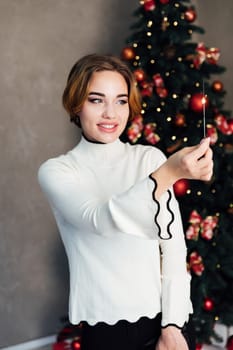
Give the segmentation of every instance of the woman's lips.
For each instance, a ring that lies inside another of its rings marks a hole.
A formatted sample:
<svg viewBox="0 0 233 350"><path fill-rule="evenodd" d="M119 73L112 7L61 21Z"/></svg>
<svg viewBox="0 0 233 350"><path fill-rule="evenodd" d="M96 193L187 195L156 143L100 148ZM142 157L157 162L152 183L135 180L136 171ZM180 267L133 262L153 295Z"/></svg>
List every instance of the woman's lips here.
<svg viewBox="0 0 233 350"><path fill-rule="evenodd" d="M109 133L114 132L116 131L118 124L114 123L109 124L103 123L99 123L101 124L97 124L99 129L102 131Z"/></svg>

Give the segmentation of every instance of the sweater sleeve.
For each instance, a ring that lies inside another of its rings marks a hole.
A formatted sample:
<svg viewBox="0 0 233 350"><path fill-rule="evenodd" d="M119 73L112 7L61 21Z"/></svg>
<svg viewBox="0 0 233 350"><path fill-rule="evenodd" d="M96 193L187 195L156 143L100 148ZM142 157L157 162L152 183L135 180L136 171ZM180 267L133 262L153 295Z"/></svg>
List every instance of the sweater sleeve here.
<svg viewBox="0 0 233 350"><path fill-rule="evenodd" d="M192 311L192 306L190 298L190 275L187 271L186 258L187 251L184 236L182 222L179 208L177 200L176 200L172 189L170 189L160 198L160 210L157 216L157 222L161 229L161 236L160 243L162 258L162 264L161 268L162 276L162 327L165 327L169 325L174 325L181 329L187 320L188 322L189 315Z"/></svg>
<svg viewBox="0 0 233 350"><path fill-rule="evenodd" d="M154 216L158 209L158 204L152 200L152 193L154 189L154 185L150 178L146 177L122 193L112 196L106 199L101 198L86 184L81 183L77 177L65 163L59 162L55 159L50 159L41 166L38 173L38 178L40 186L47 197L51 207L59 213L65 221L80 230L106 236L111 236L118 233L124 233L147 239L157 239L158 229L154 222Z"/></svg>

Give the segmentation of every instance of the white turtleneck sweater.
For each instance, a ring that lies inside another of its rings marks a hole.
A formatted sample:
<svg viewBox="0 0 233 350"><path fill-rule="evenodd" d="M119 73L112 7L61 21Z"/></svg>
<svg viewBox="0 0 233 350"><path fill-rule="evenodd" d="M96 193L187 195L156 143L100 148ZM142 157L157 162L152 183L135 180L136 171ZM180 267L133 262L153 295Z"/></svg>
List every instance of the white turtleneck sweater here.
<svg viewBox="0 0 233 350"><path fill-rule="evenodd" d="M80 143L72 150L66 154L46 161L40 168L38 174L39 182L51 205L68 257L70 276L69 316L71 323L76 324L84 320L93 325L100 321L113 324L122 319L133 322L144 316L151 318L162 310L162 327L172 323L181 328L192 311L190 299L190 276L186 270L186 249L179 208L172 190L167 191L158 202L154 201L152 194L156 185L149 176L156 169L166 160L165 156L156 148L149 146L123 144L120 140L107 144L98 144L90 142L82 137Z"/></svg>

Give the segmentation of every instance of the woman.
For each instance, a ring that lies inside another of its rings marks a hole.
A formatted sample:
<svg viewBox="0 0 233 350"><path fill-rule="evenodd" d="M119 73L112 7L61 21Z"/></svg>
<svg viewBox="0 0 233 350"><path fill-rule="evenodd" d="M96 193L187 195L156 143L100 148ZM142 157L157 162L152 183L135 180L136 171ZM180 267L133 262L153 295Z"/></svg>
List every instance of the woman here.
<svg viewBox="0 0 233 350"><path fill-rule="evenodd" d="M190 300L190 277L186 270L186 249L179 210L171 187L179 178L210 180L212 173L212 153L209 147L209 140L205 139L200 145L185 148L167 159L156 147L124 144L118 139L125 128L128 120L140 112L140 101L133 76L127 66L117 58L112 56L89 55L80 59L71 70L63 96L63 104L71 118L82 129L82 136L78 145L67 154L48 160L39 168L39 182L50 203L68 256L70 275L69 317L72 324L83 323L82 350L138 350L142 349L165 350L187 350L188 346L182 332L184 324L188 321L192 308Z"/></svg>

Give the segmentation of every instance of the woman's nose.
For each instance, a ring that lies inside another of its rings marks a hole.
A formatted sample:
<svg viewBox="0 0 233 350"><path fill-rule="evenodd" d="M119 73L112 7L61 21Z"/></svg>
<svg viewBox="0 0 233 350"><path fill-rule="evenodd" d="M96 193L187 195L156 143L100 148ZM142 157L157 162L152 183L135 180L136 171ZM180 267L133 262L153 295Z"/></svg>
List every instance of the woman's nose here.
<svg viewBox="0 0 233 350"><path fill-rule="evenodd" d="M109 104L105 105L105 107L103 113L103 117L107 119L114 119L115 117L115 110L113 105L112 104Z"/></svg>

